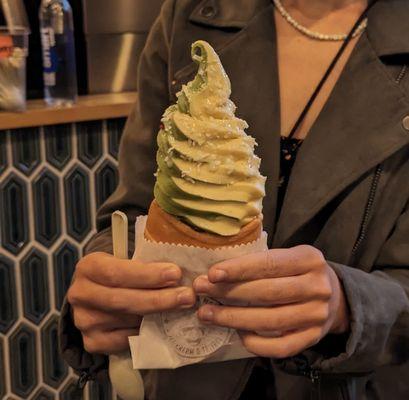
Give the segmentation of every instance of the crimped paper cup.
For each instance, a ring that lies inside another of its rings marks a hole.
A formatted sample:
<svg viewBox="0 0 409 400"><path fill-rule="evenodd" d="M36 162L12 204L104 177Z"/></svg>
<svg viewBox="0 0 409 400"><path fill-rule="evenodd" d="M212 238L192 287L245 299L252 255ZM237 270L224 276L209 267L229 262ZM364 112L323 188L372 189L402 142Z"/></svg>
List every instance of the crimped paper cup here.
<svg viewBox="0 0 409 400"><path fill-rule="evenodd" d="M146 239L154 242L161 243L178 244L199 247L209 249L223 248L227 247L236 246L253 242L260 238L262 233L262 217L258 217L254 219L242 228L238 234L231 236L222 236L195 230L193 228L181 221L176 217L169 214L162 209L154 199L150 206L144 234Z"/></svg>

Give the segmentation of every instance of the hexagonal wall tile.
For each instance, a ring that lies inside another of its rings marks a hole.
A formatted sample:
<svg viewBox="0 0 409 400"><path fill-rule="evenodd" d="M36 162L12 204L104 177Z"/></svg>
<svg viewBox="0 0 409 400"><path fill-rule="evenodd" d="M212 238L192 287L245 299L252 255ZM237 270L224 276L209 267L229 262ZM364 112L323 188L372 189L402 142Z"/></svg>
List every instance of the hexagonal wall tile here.
<svg viewBox="0 0 409 400"><path fill-rule="evenodd" d="M82 241L90 231L92 227L91 220L91 211L89 191L89 178L85 169L77 165L72 168L64 180L66 209L66 218L68 234L78 241Z"/></svg>
<svg viewBox="0 0 409 400"><path fill-rule="evenodd" d="M21 261L21 271L23 295L23 304L25 317L36 324L40 323L50 309L49 300L49 291L48 276L47 257L39 250L33 247Z"/></svg>
<svg viewBox="0 0 409 400"><path fill-rule="evenodd" d="M4 372L5 370L5 362L4 357L3 340L0 336L0 399L2 399L6 392L6 384Z"/></svg>
<svg viewBox="0 0 409 400"><path fill-rule="evenodd" d="M7 167L8 162L7 157L6 145L7 139L7 131L1 130L0 133L0 176L4 171Z"/></svg>
<svg viewBox="0 0 409 400"><path fill-rule="evenodd" d="M46 247L50 247L57 239L61 234L60 210L59 179L50 171L46 169L42 169L37 176L32 184L34 208L35 228L35 232L36 240Z"/></svg>
<svg viewBox="0 0 409 400"><path fill-rule="evenodd" d="M60 311L62 306L65 295L70 285L75 266L78 261L79 255L78 249L72 244L67 241L64 241L55 252L53 256L53 264L55 288L55 298L56 308Z"/></svg>
<svg viewBox="0 0 409 400"><path fill-rule="evenodd" d="M79 400L83 399L83 390L78 388L77 381L73 379L71 379L64 387L60 392L59 400Z"/></svg>
<svg viewBox="0 0 409 400"><path fill-rule="evenodd" d="M95 166L94 165L102 155L102 121L91 121L87 122L76 123L77 134L78 148L78 157L83 163L89 167Z"/></svg>
<svg viewBox="0 0 409 400"><path fill-rule="evenodd" d="M72 147L71 142L72 124L61 124L59 125L45 126L44 131L46 150L46 157L47 161L57 169L62 170L72 157Z"/></svg>
<svg viewBox="0 0 409 400"><path fill-rule="evenodd" d="M14 264L13 261L0 254L0 333L6 334L7 332L18 318L17 307L17 294L15 280Z"/></svg>
<svg viewBox="0 0 409 400"><path fill-rule="evenodd" d="M29 176L33 171L41 162L40 154L39 129L37 126L32 128L25 128L13 130L11 132L13 162L14 166L26 175Z"/></svg>
<svg viewBox="0 0 409 400"><path fill-rule="evenodd" d="M59 350L58 337L58 316L56 314L50 318L42 329L41 335L42 347L43 382L54 388L58 388L66 377L68 373L67 365L62 358Z"/></svg>
<svg viewBox="0 0 409 400"><path fill-rule="evenodd" d="M111 194L112 194L116 187L118 182L118 174L116 166L108 160L105 160L97 170L95 173L95 185L96 201L97 207L100 207Z"/></svg>
<svg viewBox="0 0 409 400"><path fill-rule="evenodd" d="M29 395L37 385L36 358L37 353L35 344L36 342L36 334L30 327L24 324L21 324L12 335L9 340L10 362L11 384L11 389L14 394L23 398L28 398Z"/></svg>
<svg viewBox="0 0 409 400"><path fill-rule="evenodd" d="M108 141L108 145L109 153L116 159L118 159L119 146L121 137L126 123L126 118L118 118L112 119L107 120Z"/></svg>
<svg viewBox="0 0 409 400"><path fill-rule="evenodd" d="M14 254L19 254L29 240L27 196L27 190L26 183L15 174L11 174L0 184L0 212L2 245L9 251Z"/></svg>

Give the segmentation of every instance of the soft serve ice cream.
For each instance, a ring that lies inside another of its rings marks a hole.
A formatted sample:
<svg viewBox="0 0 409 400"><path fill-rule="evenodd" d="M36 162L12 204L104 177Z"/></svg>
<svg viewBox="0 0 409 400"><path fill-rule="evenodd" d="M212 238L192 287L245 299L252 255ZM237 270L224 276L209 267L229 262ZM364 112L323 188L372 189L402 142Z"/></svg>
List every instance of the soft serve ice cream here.
<svg viewBox="0 0 409 400"><path fill-rule="evenodd" d="M256 218L261 218L265 179L259 172L260 160L254 153L255 139L245 133L248 124L235 116L236 107L230 99L231 91L230 81L222 66L219 58L211 46L206 41L197 41L192 46L192 58L198 65L198 71L195 79L185 85L177 95L178 99L177 104L170 106L163 115L161 128L158 135L158 142L156 184L154 191L155 200L164 211L179 218L196 229L223 236L230 236L238 234L241 228Z"/></svg>

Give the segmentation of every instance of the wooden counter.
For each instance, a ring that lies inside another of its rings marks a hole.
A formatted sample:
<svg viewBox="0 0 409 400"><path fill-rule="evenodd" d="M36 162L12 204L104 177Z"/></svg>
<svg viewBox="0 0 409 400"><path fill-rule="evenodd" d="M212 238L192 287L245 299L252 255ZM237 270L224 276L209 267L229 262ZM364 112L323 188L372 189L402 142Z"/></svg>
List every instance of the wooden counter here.
<svg viewBox="0 0 409 400"><path fill-rule="evenodd" d="M20 113L0 112L0 130L14 129L35 126L53 125L57 124L123 117L128 116L136 99L136 92L130 92L128 93L102 94L83 96L79 97L78 102L71 107L51 108L46 106L43 100L29 100L27 106L27 111Z"/></svg>

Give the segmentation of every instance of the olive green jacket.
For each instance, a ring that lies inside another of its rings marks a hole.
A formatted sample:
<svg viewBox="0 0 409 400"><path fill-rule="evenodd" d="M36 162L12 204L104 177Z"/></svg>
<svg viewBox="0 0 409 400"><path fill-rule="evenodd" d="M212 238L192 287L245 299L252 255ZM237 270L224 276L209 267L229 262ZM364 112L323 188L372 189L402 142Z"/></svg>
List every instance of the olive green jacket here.
<svg viewBox="0 0 409 400"><path fill-rule="evenodd" d="M86 251L111 251L110 214L118 208L130 216L131 233L136 216L146 213L152 198L155 168L156 136L163 111L175 98L175 92L196 73L190 58L190 44L201 38L214 45L232 82L232 98L238 107L237 114L249 123L249 133L257 139L262 173L268 177L264 205L264 223L272 247L288 247L300 244L310 244L320 249L342 282L350 310L351 329L347 336L327 336L316 346L292 358L272 362L278 400L294 400L310 398L310 394L326 399L408 399L409 393L409 75L405 65L409 62L409 0L382 0L370 10L368 28L360 39L329 99L301 148L294 167L279 222L275 224L276 195L279 170L280 121L277 52L272 4L270 0L167 0L152 29L139 64L138 100L128 121L121 143L119 168L120 182L117 189L98 212L98 232ZM184 367L176 370L150 371L144 375L149 400L233 400L238 398L254 365L254 360L240 360L231 362ZM81 336L72 323L69 307L65 305L61 321L61 343L64 356L72 367L90 377L102 378L106 370L106 357L89 355L82 348Z"/></svg>

